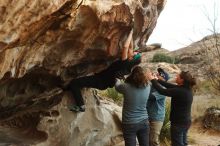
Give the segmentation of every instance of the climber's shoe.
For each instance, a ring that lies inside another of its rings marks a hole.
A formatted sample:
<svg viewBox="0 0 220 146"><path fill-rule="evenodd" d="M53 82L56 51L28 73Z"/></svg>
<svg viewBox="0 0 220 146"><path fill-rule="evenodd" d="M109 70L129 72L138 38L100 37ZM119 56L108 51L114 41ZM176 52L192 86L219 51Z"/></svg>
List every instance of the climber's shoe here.
<svg viewBox="0 0 220 146"><path fill-rule="evenodd" d="M80 106L74 105L72 105L68 107L70 111L77 112L85 112L85 105Z"/></svg>

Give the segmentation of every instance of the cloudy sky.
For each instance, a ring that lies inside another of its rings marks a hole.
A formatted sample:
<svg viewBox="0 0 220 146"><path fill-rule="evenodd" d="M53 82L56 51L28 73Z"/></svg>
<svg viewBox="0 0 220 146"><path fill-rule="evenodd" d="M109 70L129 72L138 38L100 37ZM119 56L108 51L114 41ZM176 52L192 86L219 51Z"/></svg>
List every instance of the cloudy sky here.
<svg viewBox="0 0 220 146"><path fill-rule="evenodd" d="M220 0L167 0L167 3L164 9L160 15L155 29L154 30L147 43L147 44L156 43L161 43L163 48L170 50L173 50L181 48L190 44L194 41L197 41L201 39L205 36L211 34L210 28L212 31L212 25L214 21L214 16L216 16L216 30L220 33ZM211 22L207 19L210 18Z"/></svg>

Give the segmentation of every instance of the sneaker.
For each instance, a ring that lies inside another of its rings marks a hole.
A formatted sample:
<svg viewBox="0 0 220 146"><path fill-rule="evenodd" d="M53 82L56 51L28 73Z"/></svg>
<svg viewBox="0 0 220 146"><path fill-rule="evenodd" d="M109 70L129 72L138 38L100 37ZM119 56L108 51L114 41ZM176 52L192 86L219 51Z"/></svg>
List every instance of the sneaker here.
<svg viewBox="0 0 220 146"><path fill-rule="evenodd" d="M69 105L69 110L75 112L85 112L85 106L84 105L80 106L75 105L71 105L70 107Z"/></svg>
<svg viewBox="0 0 220 146"><path fill-rule="evenodd" d="M81 105L83 106L79 106L80 112L85 112L85 105Z"/></svg>

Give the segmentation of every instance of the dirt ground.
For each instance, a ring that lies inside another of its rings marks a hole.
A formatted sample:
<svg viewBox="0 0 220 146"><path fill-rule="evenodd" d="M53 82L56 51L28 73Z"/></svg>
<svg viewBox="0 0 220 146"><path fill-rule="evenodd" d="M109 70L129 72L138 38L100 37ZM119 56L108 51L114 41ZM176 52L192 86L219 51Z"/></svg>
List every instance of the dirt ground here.
<svg viewBox="0 0 220 146"><path fill-rule="evenodd" d="M191 127L189 132L189 136L190 146L220 146L220 132L219 132L212 130L208 129L204 129L201 124L201 122L196 122L198 123L193 123Z"/></svg>
<svg viewBox="0 0 220 146"><path fill-rule="evenodd" d="M189 135L188 141L189 139L189 145L187 146L220 146L220 132L219 132L212 130L205 129L201 126L201 122L196 122L198 123L193 123L191 127L188 135ZM124 146L124 142L122 142L116 145L117 146ZM161 146L166 146L162 144L161 144ZM138 143L137 146L139 146Z"/></svg>

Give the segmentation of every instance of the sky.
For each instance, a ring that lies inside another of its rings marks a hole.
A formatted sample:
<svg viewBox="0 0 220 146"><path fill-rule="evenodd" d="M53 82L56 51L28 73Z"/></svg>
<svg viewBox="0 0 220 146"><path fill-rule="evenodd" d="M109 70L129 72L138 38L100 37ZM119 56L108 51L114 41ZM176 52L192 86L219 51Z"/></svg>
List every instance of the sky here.
<svg viewBox="0 0 220 146"><path fill-rule="evenodd" d="M213 30L212 24L216 23L216 32L220 32L220 0L167 0L167 2L164 9L161 13L158 19L157 24L147 43L148 44L157 43L161 43L163 48L170 50L174 50L182 48L187 46L196 41L200 40L204 37L213 33L209 30ZM210 19L212 21L209 21L209 17ZM216 19L214 22L214 18Z"/></svg>

